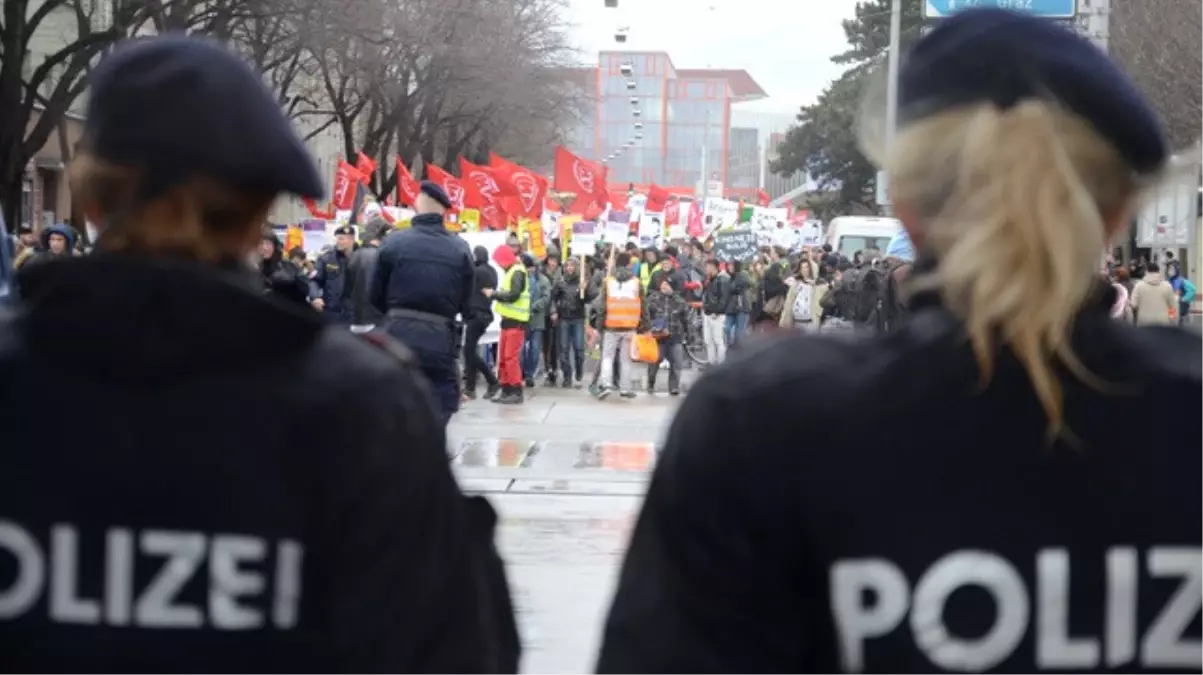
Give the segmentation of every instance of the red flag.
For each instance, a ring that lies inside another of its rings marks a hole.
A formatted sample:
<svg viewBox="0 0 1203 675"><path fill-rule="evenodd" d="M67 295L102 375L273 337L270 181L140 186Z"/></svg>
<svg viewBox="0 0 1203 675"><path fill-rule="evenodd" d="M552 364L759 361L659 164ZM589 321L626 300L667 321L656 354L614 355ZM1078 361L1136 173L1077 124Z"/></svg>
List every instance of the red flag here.
<svg viewBox="0 0 1203 675"><path fill-rule="evenodd" d="M506 208L509 213L533 219L541 218L544 208L544 201L549 187L546 178L529 169L505 159L494 153L490 154L490 163L493 174L500 184L512 187L519 209ZM513 206L515 202L510 202L508 206Z"/></svg>
<svg viewBox="0 0 1203 675"><path fill-rule="evenodd" d="M680 221L680 208L682 204L679 200L674 197L665 207L665 219L664 223L666 226L677 225Z"/></svg>
<svg viewBox="0 0 1203 675"><path fill-rule="evenodd" d="M648 212L657 213L663 212L670 196L668 191L652 183L649 187L645 210Z"/></svg>
<svg viewBox="0 0 1203 675"><path fill-rule="evenodd" d="M757 198L759 206L764 207L768 207L771 201L769 196L767 192L762 189L757 189Z"/></svg>
<svg viewBox="0 0 1203 675"><path fill-rule="evenodd" d="M700 238L704 233L702 207L700 201L694 200L691 204L690 209L688 214L687 233L691 238Z"/></svg>
<svg viewBox="0 0 1203 675"><path fill-rule="evenodd" d="M606 167L578 157L559 145L555 151L554 174L554 186L557 191L576 193L576 198L571 209L577 213L585 213L591 206L596 205L603 208L608 198L606 186L607 172Z"/></svg>
<svg viewBox="0 0 1203 675"><path fill-rule="evenodd" d="M311 197L303 197L302 200L310 213L315 219L330 220L335 218L335 214L333 210L322 210Z"/></svg>
<svg viewBox="0 0 1203 675"><path fill-rule="evenodd" d="M452 203L453 204L452 211L459 211L465 208L465 189L459 180L455 177L434 164L426 164L426 171L430 180L435 183L443 187Z"/></svg>
<svg viewBox="0 0 1203 675"><path fill-rule="evenodd" d="M357 185L364 180L363 176L356 168L340 158L336 174L332 198L333 204L337 210L347 210L353 206L357 192Z"/></svg>
<svg viewBox="0 0 1203 675"><path fill-rule="evenodd" d="M612 209L620 211L627 211L628 203L628 190L624 188L612 188L608 190L608 199Z"/></svg>
<svg viewBox="0 0 1203 675"><path fill-rule="evenodd" d="M420 192L420 183L414 179L412 175L399 157L396 158L397 174L397 186L400 202L412 206L416 203L417 196Z"/></svg>
<svg viewBox="0 0 1203 675"><path fill-rule="evenodd" d="M369 180L370 176L375 173L377 167L377 163L369 157L361 150L358 152L357 161L355 168L361 175L361 181L365 183Z"/></svg>
<svg viewBox="0 0 1203 675"><path fill-rule="evenodd" d="M507 194L515 192L511 186L502 187L490 168L477 165L460 157L461 179L465 192L465 205L470 208L479 208L482 224L493 230L505 229L509 220L503 201Z"/></svg>

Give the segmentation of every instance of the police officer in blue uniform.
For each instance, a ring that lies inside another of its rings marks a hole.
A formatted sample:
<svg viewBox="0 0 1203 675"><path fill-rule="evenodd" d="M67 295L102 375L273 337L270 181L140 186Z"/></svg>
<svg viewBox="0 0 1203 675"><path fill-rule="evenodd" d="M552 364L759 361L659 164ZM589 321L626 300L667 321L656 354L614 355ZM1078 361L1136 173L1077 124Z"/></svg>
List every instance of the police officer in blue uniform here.
<svg viewBox="0 0 1203 675"><path fill-rule="evenodd" d="M71 168L71 193L100 235L93 255L56 257L23 270L20 312L0 311L0 660L6 672L517 672L517 643L501 565L492 547L495 515L484 501L461 494L446 460L446 438L423 377L405 348L381 334L366 340L264 294L259 274L249 263L270 207L281 194L322 197L322 180L311 157L258 72L218 43L173 34L123 42L95 65L82 138ZM88 401L69 412L52 402Z"/></svg>
<svg viewBox="0 0 1203 675"><path fill-rule="evenodd" d="M675 416L634 531L605 631L598 673L1063 672L1201 672L1201 492L1201 337L1176 327L1133 327L1109 317L1116 295L1096 274L1106 243L1128 226L1142 189L1166 170L1169 153L1158 118L1130 80L1090 41L1048 20L1002 10L970 9L946 19L913 47L898 73L898 126L888 146L874 145L884 134L865 133L861 145L888 175L895 212L918 251L909 279L909 320L886 335L795 335L749 344L697 383Z"/></svg>
<svg viewBox="0 0 1203 675"><path fill-rule="evenodd" d="M430 379L445 425L459 408L460 392L456 363L460 332L456 317L467 317L474 284L473 256L466 241L445 229L443 216L452 204L444 189L431 181L423 181L415 207L418 214L412 219L412 227L389 236L381 246L371 294L371 303L384 314L387 332L407 345L417 356L423 372Z"/></svg>
<svg viewBox="0 0 1203 675"><path fill-rule="evenodd" d="M348 224L335 229L335 247L318 257L315 267L315 274L311 282L311 302L315 308L324 313L328 322L341 325L349 325L352 320L351 304L347 295L347 273L351 254L355 248L355 229Z"/></svg>

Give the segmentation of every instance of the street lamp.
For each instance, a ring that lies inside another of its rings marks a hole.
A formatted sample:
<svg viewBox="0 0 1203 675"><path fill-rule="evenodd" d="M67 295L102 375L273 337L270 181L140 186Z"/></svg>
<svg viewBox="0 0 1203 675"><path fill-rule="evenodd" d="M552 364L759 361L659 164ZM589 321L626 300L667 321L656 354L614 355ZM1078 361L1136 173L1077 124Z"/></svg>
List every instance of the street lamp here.
<svg viewBox="0 0 1203 675"><path fill-rule="evenodd" d="M631 96L629 100L630 104L635 107L638 107L640 101L639 97L635 96Z"/></svg>
<svg viewBox="0 0 1203 675"><path fill-rule="evenodd" d="M636 89L637 85L636 81L632 79L626 81L626 87L628 90L633 91Z"/></svg>
<svg viewBox="0 0 1203 675"><path fill-rule="evenodd" d="M629 63L623 63L620 67L620 71L623 76L630 77L633 73L633 66Z"/></svg>
<svg viewBox="0 0 1203 675"><path fill-rule="evenodd" d="M632 115L637 118L641 116L641 111L637 108L636 108L632 110Z"/></svg>
<svg viewBox="0 0 1203 675"><path fill-rule="evenodd" d="M616 42L621 44L626 43L629 31L629 26L619 26L616 30L614 36Z"/></svg>
<svg viewBox="0 0 1203 675"><path fill-rule="evenodd" d="M642 122L637 120L634 124L634 128L637 130L642 130L644 126Z"/></svg>
<svg viewBox="0 0 1203 675"><path fill-rule="evenodd" d="M604 6L607 8L616 8L618 5L618 0L605 0Z"/></svg>

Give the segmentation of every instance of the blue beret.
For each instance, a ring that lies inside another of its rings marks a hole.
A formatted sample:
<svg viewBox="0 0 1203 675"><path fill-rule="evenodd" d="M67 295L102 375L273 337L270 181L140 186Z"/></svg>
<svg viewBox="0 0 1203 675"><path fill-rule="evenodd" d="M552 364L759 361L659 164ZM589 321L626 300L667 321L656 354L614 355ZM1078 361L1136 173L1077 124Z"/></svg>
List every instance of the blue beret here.
<svg viewBox="0 0 1203 675"><path fill-rule="evenodd" d="M308 151L257 72L236 55L207 40L177 34L132 41L120 45L93 70L84 134L85 146L98 157L116 164L144 168L149 184L142 187L148 195L160 192L195 174L205 175L242 189L268 194L288 193L317 198L323 197L323 182Z"/></svg>
<svg viewBox="0 0 1203 675"><path fill-rule="evenodd" d="M439 203L445 208L449 209L453 207L451 200L443 187L433 181L423 180L420 185L420 191L433 199Z"/></svg>
<svg viewBox="0 0 1203 675"><path fill-rule="evenodd" d="M1153 172L1165 163L1169 152L1163 130L1154 110L1123 71L1108 56L1088 40L1053 21L1018 12L991 8L968 9L942 21L933 31L915 44L900 68L898 94L899 126L957 106L988 101L1006 109L1025 99L1044 98L1056 101L1087 121L1118 150L1136 172Z"/></svg>

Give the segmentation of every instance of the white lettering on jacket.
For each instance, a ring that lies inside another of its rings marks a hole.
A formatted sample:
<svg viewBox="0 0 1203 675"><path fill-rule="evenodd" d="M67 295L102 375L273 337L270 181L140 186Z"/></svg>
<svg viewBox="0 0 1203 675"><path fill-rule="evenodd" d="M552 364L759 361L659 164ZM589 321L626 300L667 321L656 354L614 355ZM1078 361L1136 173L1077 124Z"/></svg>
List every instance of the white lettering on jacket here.
<svg viewBox="0 0 1203 675"><path fill-rule="evenodd" d="M44 596L47 618L57 623L175 629L251 630L263 627L268 620L276 629L291 629L297 624L301 597L301 567L304 550L299 543L286 539L273 542L254 536L158 530L135 531L116 527L95 538L71 524L59 523L50 528L47 546L20 524L0 518L0 557L15 560L12 577L0 577L0 620L13 620L35 611ZM84 597L80 590L80 571L103 563L103 588L99 597ZM207 601L204 607L182 601L179 593L188 583L202 577L207 587ZM141 588L135 588L135 570L141 570L148 582ZM274 564L269 565L268 553L274 551ZM99 557L99 542L103 542L103 558Z"/></svg>
<svg viewBox="0 0 1203 675"><path fill-rule="evenodd" d="M1198 547L1153 547L1145 553L1145 580L1178 580L1177 588L1146 626L1139 626L1137 610L1141 578L1138 551L1130 547L1114 547L1105 554L1104 616L1099 622L1099 635L1070 634L1070 600L1071 560L1066 548L1048 548L1036 552L1034 594L1014 564L995 553L977 550L954 551L938 559L920 575L913 588L900 566L881 558L839 560L830 569L831 606L845 671L858 672L866 669L866 653L873 641L907 629L917 648L936 668L963 671L995 668L1015 653L1029 630L1033 630L1034 661L1038 669L1078 670L1121 667L1137 660L1143 669L1203 667L1203 642L1184 634L1203 607L1203 555ZM952 593L964 587L976 587L987 592L994 609L992 625L977 638L959 637L945 622L945 608ZM1077 625L1088 624L1094 617L1077 617Z"/></svg>

